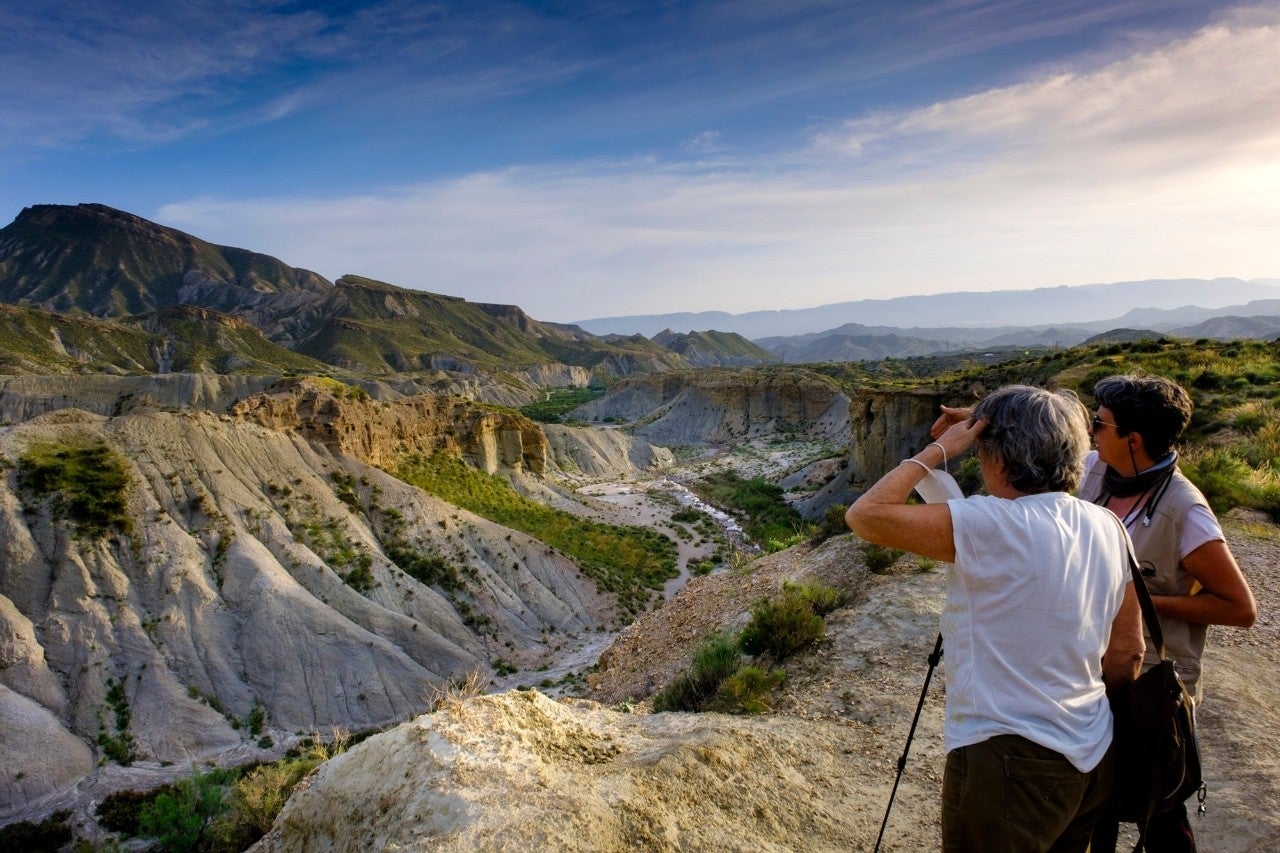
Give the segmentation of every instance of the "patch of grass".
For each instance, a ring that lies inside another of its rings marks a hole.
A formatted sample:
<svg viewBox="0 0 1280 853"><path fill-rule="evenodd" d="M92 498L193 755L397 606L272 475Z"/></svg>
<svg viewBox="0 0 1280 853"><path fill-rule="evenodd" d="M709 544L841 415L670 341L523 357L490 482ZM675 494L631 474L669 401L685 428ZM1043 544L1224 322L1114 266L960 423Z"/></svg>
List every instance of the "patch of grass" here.
<svg viewBox="0 0 1280 853"><path fill-rule="evenodd" d="M561 423L567 413L586 403L599 398L606 392L601 388L559 388L543 391L543 399L519 408L520 413L536 421L550 423Z"/></svg>
<svg viewBox="0 0 1280 853"><path fill-rule="evenodd" d="M761 599L754 608L751 622L737 635L716 633L706 637L695 651L691 665L653 697L654 712L715 710L733 713L762 713L771 709L765 698L785 680L785 671L774 665L823 636L825 615L847 603L847 595L833 587L787 583L776 599ZM743 652L757 658L756 662L744 665Z"/></svg>
<svg viewBox="0 0 1280 853"><path fill-rule="evenodd" d="M701 711L719 690L723 682L738 670L741 662L741 654L737 639L729 635L713 634L705 639L695 651L691 665L673 681L654 696L653 705L654 712L681 711Z"/></svg>
<svg viewBox="0 0 1280 853"><path fill-rule="evenodd" d="M812 536L815 531L785 500L782 488L761 478L746 479L734 471L723 470L715 472L697 483L693 489L700 497L742 519L743 532L753 541L770 551L780 550Z"/></svg>
<svg viewBox="0 0 1280 853"><path fill-rule="evenodd" d="M1223 513L1238 505L1269 512L1274 519L1280 520L1280 477L1275 469L1269 466L1254 468L1236 451L1229 448L1214 448L1187 453L1180 461L1180 469L1202 492L1215 512Z"/></svg>
<svg viewBox="0 0 1280 853"><path fill-rule="evenodd" d="M620 606L632 616L642 612L665 581L677 576L677 547L670 538L647 527L607 525L544 505L519 494L504 479L475 470L445 453L429 457L417 455L406 458L396 471L398 478L497 523L526 533L569 555L603 589L616 594Z"/></svg>
<svg viewBox="0 0 1280 853"><path fill-rule="evenodd" d="M27 506L33 509L47 501L54 519L70 522L78 536L95 539L114 533L129 535L132 531L132 521L127 512L129 481L127 465L122 457L100 440L74 436L59 442L40 441L30 444L18 460L17 484L27 499Z"/></svg>
<svg viewBox="0 0 1280 853"><path fill-rule="evenodd" d="M333 517L308 516L300 518L290 515L287 520L295 537L305 544L338 574L346 584L361 594L371 591L376 585L376 579L371 570L373 559L372 555L348 536L340 521Z"/></svg>
<svg viewBox="0 0 1280 853"><path fill-rule="evenodd" d="M764 699L785 681L786 673L781 669L769 669L750 665L741 667L721 683L714 704L717 708L732 713L760 714L772 710L772 706Z"/></svg>

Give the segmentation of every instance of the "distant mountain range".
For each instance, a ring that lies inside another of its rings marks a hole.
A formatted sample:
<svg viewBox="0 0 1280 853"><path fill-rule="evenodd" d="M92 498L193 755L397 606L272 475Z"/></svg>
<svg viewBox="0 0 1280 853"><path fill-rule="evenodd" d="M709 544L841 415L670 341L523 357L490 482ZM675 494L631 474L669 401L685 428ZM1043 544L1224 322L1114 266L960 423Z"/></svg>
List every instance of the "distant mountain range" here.
<svg viewBox="0 0 1280 853"><path fill-rule="evenodd" d="M623 376L690 367L873 360L969 350L1075 345L1108 331L1196 338L1268 338L1280 335L1280 280L1181 279L856 301L803 310L655 315L596 319L573 325L537 321L517 306L485 304L348 275L333 281L250 250L215 245L102 204L38 205L24 209L0 236L0 372L225 373L341 372L364 377L515 375L535 385L581 384L590 376Z"/></svg>
<svg viewBox="0 0 1280 853"><path fill-rule="evenodd" d="M1270 299L1216 309L1185 307L1173 310L1151 309L1134 310L1118 318L1085 323L1039 326L903 328L849 324L821 332L759 339L755 343L789 363L875 360L887 357L896 358L969 350L1039 347L1064 347L1104 340L1114 341L1167 336L1191 339L1273 339L1280 335L1280 300Z"/></svg>
<svg viewBox="0 0 1280 853"><path fill-rule="evenodd" d="M654 334L664 329L679 331L710 329L737 333L753 340L818 333L850 324L889 327L908 331L926 329L1017 327L1072 324L1150 325L1168 318L1160 317L1161 312L1182 312L1177 325L1185 325L1225 313L1243 313L1221 309L1257 300L1280 300L1280 279L1247 280L1223 278L1210 280L1196 279L1156 280L984 292L964 292L853 301L805 309L750 312L736 315L723 312L680 313L599 318L579 321L575 325L597 334Z"/></svg>

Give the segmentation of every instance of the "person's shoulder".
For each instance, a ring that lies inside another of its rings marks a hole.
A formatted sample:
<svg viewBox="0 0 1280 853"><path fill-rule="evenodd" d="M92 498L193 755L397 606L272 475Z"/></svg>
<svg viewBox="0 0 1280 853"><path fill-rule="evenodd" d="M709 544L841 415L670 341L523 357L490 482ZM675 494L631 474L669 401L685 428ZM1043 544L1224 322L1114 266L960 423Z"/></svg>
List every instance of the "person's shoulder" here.
<svg viewBox="0 0 1280 853"><path fill-rule="evenodd" d="M1161 502L1169 500L1171 505L1175 507L1178 515L1184 516L1192 506L1198 505L1204 507L1210 515L1214 515L1210 507L1207 499L1198 487L1176 467L1169 484L1168 493L1162 497Z"/></svg>
<svg viewBox="0 0 1280 853"><path fill-rule="evenodd" d="M1118 518L1112 510L1108 508L1077 497L1072 496L1072 500L1080 513L1095 523L1115 526L1118 531L1121 527Z"/></svg>

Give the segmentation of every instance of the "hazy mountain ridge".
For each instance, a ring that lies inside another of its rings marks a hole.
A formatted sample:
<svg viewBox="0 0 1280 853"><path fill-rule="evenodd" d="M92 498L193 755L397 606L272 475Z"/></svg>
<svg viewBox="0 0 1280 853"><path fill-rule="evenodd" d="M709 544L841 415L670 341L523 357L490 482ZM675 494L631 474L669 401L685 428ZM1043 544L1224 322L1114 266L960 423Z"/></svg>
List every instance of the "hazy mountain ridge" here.
<svg viewBox="0 0 1280 853"><path fill-rule="evenodd" d="M653 334L664 328L676 329L709 328L736 332L752 340L808 334L831 330L847 323L892 327L897 332L927 328L1056 325L1105 322L1139 309L1169 310L1193 304L1214 310L1240 304L1240 300L1275 300L1280 294L1280 280L1222 278L1210 280L1196 279L1156 280L985 292L964 292L853 301L808 308L734 314L714 312L619 316L576 321L579 326L594 333ZM1130 321L1111 325L1135 325Z"/></svg>
<svg viewBox="0 0 1280 853"><path fill-rule="evenodd" d="M1194 339L1206 337L1220 340L1273 337L1280 332L1280 300L1270 299L1212 309L1188 306L1168 310L1151 308L1135 309L1118 318L1081 323L1032 326L899 328L848 323L833 329L793 336L778 336L759 339L756 343L792 364L832 361L860 361L908 357L965 350L981 350L1014 347L1068 347L1099 339L1128 340L1135 325L1144 330L1147 337L1167 336Z"/></svg>
<svg viewBox="0 0 1280 853"><path fill-rule="evenodd" d="M780 361L778 356L735 333L712 330L679 333L666 329L651 338L654 342L683 356L692 367L752 366Z"/></svg>

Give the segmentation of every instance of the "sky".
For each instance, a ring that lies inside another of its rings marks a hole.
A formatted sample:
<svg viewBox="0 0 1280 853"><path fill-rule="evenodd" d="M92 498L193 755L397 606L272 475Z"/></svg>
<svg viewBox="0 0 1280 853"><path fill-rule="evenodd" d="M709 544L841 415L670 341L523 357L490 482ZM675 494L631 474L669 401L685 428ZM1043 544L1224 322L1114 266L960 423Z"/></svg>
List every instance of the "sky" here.
<svg viewBox="0 0 1280 853"><path fill-rule="evenodd" d="M519 305L538 319L565 322L617 315L803 308L867 298L1169 278L1280 278L1280 0L1244 5L1198 0L920 0L684 0L549 2L255 2L251 0L29 0L0 6L0 224L31 204L105 203L218 244L251 249L333 279L349 273L469 300Z"/></svg>

